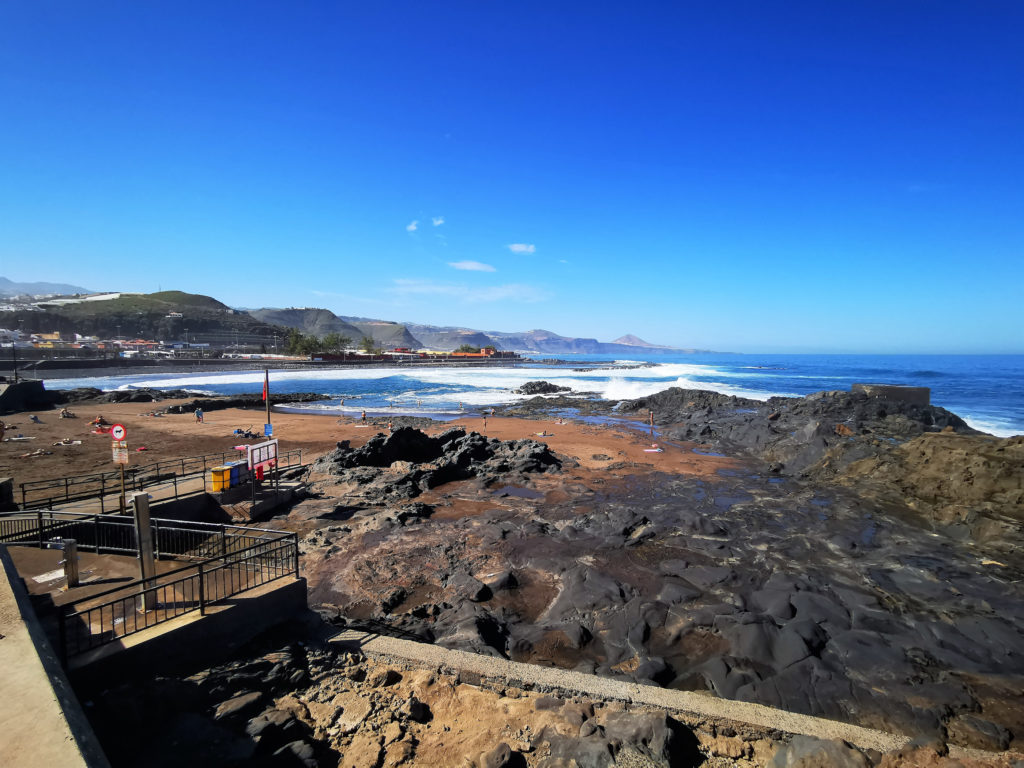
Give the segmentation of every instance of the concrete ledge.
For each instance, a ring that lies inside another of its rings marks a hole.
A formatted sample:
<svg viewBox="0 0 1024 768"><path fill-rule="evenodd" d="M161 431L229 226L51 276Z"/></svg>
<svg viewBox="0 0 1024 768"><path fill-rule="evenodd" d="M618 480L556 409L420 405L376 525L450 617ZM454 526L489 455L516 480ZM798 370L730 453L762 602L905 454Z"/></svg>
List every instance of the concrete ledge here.
<svg viewBox="0 0 1024 768"><path fill-rule="evenodd" d="M109 764L75 695L40 625L6 547L0 544L0 562L3 574L0 578L0 689L4 694L0 699L0 755L5 768L73 768L109 768Z"/></svg>
<svg viewBox="0 0 1024 768"><path fill-rule="evenodd" d="M792 713L758 704L724 699L705 694L650 686L573 671L522 663L355 630L346 630L331 638L330 642L338 647L361 651L368 656L387 662L431 667L446 672L475 675L507 686L553 690L600 700L650 706L676 713L681 721L691 726L708 722L752 728L762 732L779 731L792 735L804 735L824 739L840 739L863 749L873 749L884 753L901 748L910 741L910 737L811 716ZM953 757L992 757L991 753L954 747L949 748Z"/></svg>
<svg viewBox="0 0 1024 768"><path fill-rule="evenodd" d="M307 611L306 579L289 577L265 584L208 607L205 615L194 612L127 636L119 642L110 643L71 659L68 666L77 684L158 673L188 672L225 661L237 649L261 633L277 625L297 618Z"/></svg>

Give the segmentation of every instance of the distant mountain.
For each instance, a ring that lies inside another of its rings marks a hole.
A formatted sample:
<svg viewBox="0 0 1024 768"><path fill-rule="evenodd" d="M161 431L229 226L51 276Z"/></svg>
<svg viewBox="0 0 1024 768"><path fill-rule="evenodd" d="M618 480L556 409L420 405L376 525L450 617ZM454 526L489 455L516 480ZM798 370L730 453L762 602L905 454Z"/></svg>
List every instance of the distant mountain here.
<svg viewBox="0 0 1024 768"><path fill-rule="evenodd" d="M641 351L651 354L661 354L695 351L650 344L633 335L627 335L609 343L590 338L567 337L542 329L516 333L478 330L458 327L444 327L407 323L409 329L426 347L441 350L452 350L464 344L480 347L493 344L498 349L532 353L557 354L575 353L580 354L634 354Z"/></svg>
<svg viewBox="0 0 1024 768"><path fill-rule="evenodd" d="M264 308L260 309L248 310L248 314L264 323L296 328L304 334L322 337L329 333L337 333L350 338L353 345L357 345L364 335L363 331L343 320L327 309L313 308L290 308L284 309Z"/></svg>
<svg viewBox="0 0 1024 768"><path fill-rule="evenodd" d="M423 347L436 350L453 350L465 344L472 346L479 347L494 345L499 348L494 339L482 332L477 330L448 327L442 327L410 323L405 324L414 337L420 341Z"/></svg>
<svg viewBox="0 0 1024 768"><path fill-rule="evenodd" d="M359 332L359 338L366 336L373 338L378 345L387 348L394 348L398 347L414 349L419 349L425 346L421 341L412 335L406 325L389 321L344 317L345 321L351 323Z"/></svg>
<svg viewBox="0 0 1024 768"><path fill-rule="evenodd" d="M205 342L218 346L247 345L278 349L292 327L319 338L334 332L350 338L354 347L367 335L381 348L453 350L463 345L478 347L492 345L499 349L535 354L609 354L620 355L684 353L698 351L651 344L630 333L608 343L585 337L568 337L543 329L515 333L398 322L361 317L340 316L324 308L283 308L233 309L212 297L178 291L164 291L150 294L116 293L104 296L102 301L80 300L68 304L60 300L35 301L35 306L12 306L9 311L0 311L0 327L19 328L27 332L62 332L114 337ZM50 283L16 283L0 277L0 291L49 291L56 288L85 292L73 286Z"/></svg>
<svg viewBox="0 0 1024 768"><path fill-rule="evenodd" d="M0 296L6 296L29 295L33 296L58 294L59 295L85 294L92 293L89 289L68 284L41 282L33 282L25 283L15 282L0 276Z"/></svg>
<svg viewBox="0 0 1024 768"><path fill-rule="evenodd" d="M671 349L674 351L681 351L662 345L657 345L649 343L632 334L627 334L614 340L611 343L619 345L634 346L650 349Z"/></svg>

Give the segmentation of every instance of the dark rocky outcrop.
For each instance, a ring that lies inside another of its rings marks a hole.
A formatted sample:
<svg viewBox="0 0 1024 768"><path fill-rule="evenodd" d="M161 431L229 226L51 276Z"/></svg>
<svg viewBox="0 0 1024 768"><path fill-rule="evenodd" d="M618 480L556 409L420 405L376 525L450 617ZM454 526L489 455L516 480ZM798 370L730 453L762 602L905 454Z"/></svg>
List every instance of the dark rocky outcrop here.
<svg viewBox="0 0 1024 768"><path fill-rule="evenodd" d="M571 391L571 387L560 386L544 381L531 381L514 390L515 394L532 395L541 395L554 394Z"/></svg>
<svg viewBox="0 0 1024 768"><path fill-rule="evenodd" d="M668 437L705 443L732 453L740 452L760 458L785 474L833 475L854 461L884 452L892 446L926 433L947 430L962 434L978 434L959 417L944 408L844 391L821 392L799 398L771 398L764 402L700 390L671 388L651 396L621 403L619 411L644 415L653 410L656 424L665 426Z"/></svg>
<svg viewBox="0 0 1024 768"><path fill-rule="evenodd" d="M424 491L448 482L476 477L486 484L539 472L558 471L562 462L543 444L533 440L501 441L455 427L433 437L413 427L398 427L390 435L378 434L354 450L345 442L313 464L313 470L335 476L338 483L350 483L365 503L385 504L415 497Z"/></svg>

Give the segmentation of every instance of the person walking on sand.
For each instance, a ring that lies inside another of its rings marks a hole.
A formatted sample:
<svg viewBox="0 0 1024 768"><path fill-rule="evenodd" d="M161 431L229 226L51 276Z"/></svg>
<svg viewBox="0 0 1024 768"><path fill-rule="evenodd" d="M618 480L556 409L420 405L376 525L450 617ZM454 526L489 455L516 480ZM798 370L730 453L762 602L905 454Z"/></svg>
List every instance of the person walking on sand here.
<svg viewBox="0 0 1024 768"><path fill-rule="evenodd" d="M389 434L393 434L393 423L389 420L387 425Z"/></svg>
<svg viewBox="0 0 1024 768"><path fill-rule="evenodd" d="M361 422L366 422L366 412L364 409L361 413Z"/></svg>
<svg viewBox="0 0 1024 768"><path fill-rule="evenodd" d="M204 419L204 415L201 408L197 408L194 413L196 423L203 423Z"/></svg>

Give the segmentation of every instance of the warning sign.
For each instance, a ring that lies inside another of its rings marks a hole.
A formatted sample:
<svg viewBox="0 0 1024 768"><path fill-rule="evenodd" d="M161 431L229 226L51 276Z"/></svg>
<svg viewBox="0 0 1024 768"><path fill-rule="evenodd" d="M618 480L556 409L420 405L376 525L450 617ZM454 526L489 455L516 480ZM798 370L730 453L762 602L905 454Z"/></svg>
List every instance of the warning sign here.
<svg viewBox="0 0 1024 768"><path fill-rule="evenodd" d="M128 449L126 441L122 440L114 440L112 443L112 450L113 462L116 464L128 464Z"/></svg>
<svg viewBox="0 0 1024 768"><path fill-rule="evenodd" d="M111 427L110 432L113 441L124 441L126 438L126 428L121 424L115 424Z"/></svg>
<svg viewBox="0 0 1024 768"><path fill-rule="evenodd" d="M278 449L278 440L271 440L259 444L247 446L248 460L248 466L250 470L254 471L259 468L266 469L274 467L277 463Z"/></svg>

